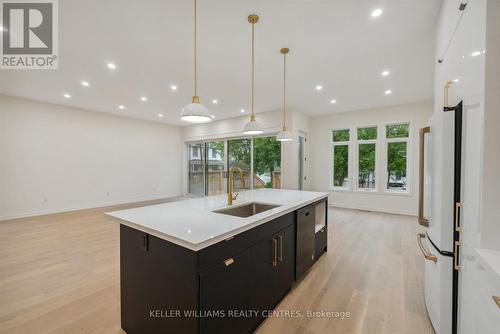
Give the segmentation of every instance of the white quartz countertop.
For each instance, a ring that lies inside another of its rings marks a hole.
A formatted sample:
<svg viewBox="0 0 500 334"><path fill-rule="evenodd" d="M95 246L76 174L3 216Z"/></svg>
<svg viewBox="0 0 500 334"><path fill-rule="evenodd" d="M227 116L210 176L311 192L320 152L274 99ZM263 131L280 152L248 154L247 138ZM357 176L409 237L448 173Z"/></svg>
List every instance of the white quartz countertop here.
<svg viewBox="0 0 500 334"><path fill-rule="evenodd" d="M120 223L195 251L197 251L223 240L255 227L266 222L314 202L327 197L329 193L276 189L258 189L240 192L238 198L233 202L233 206L254 202L281 205L277 207L249 217L244 218L212 212L211 211L227 207L227 194L214 196L187 199L179 201L137 208L105 213L111 217L117 219Z"/></svg>

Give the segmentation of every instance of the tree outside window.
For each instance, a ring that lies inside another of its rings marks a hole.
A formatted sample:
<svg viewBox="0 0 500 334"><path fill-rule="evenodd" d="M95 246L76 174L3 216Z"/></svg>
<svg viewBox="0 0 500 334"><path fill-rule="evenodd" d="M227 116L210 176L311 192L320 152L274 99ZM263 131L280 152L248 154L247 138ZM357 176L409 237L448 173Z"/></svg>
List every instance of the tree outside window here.
<svg viewBox="0 0 500 334"><path fill-rule="evenodd" d="M363 190L375 190L376 186L376 151L377 129L376 125L371 127L363 127L357 128L358 152L358 189Z"/></svg>
<svg viewBox="0 0 500 334"><path fill-rule="evenodd" d="M409 130L409 126L408 122L403 124L386 125L387 171L387 180L386 189L392 191L408 191L407 176L408 150Z"/></svg>
<svg viewBox="0 0 500 334"><path fill-rule="evenodd" d="M333 176L332 178L333 188L348 190L350 186L349 177L349 158L350 136L350 129L343 129L341 130L336 130L332 131L333 153Z"/></svg>

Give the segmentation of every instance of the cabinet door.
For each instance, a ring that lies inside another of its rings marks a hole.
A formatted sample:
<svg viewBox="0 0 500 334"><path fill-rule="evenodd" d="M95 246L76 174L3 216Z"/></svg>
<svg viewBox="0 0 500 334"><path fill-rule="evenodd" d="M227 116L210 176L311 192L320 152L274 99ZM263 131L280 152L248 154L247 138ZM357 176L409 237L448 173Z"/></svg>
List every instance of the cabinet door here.
<svg viewBox="0 0 500 334"><path fill-rule="evenodd" d="M275 302L274 306L279 302L290 289L295 277L295 226L293 225L281 231L276 235L278 246L278 263L276 269L277 269L273 279L274 285Z"/></svg>
<svg viewBox="0 0 500 334"><path fill-rule="evenodd" d="M257 271L253 274L257 281L256 289L254 292L257 302L257 308L259 311L272 310L289 290L293 282L295 273L295 226L292 225L262 241L252 248L252 256L259 260Z"/></svg>
<svg viewBox="0 0 500 334"><path fill-rule="evenodd" d="M256 310L256 305L255 290L257 289L255 276L259 275L256 264L258 260L251 255L251 248L200 274L200 309L202 317L200 321L201 333L245 333L251 330L256 322L256 317L237 317L231 316L230 312Z"/></svg>

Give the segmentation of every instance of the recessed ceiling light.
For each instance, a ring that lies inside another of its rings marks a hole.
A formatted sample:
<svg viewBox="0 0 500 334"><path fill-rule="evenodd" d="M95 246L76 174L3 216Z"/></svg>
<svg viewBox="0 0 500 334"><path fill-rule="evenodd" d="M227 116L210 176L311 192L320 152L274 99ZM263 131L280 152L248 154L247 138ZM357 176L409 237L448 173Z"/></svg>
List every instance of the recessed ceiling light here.
<svg viewBox="0 0 500 334"><path fill-rule="evenodd" d="M480 51L476 51L472 53L471 56L474 57L475 57L481 54L481 52Z"/></svg>
<svg viewBox="0 0 500 334"><path fill-rule="evenodd" d="M332 104L336 104L338 102L334 99L333 99L329 102Z"/></svg>
<svg viewBox="0 0 500 334"><path fill-rule="evenodd" d="M212 104L218 104L218 100L217 99L213 99L212 102Z"/></svg>
<svg viewBox="0 0 500 334"><path fill-rule="evenodd" d="M121 111L122 110L125 108L123 105L119 105L118 107Z"/></svg>
<svg viewBox="0 0 500 334"><path fill-rule="evenodd" d="M162 118L163 116L163 114L158 114L158 117Z"/></svg>
<svg viewBox="0 0 500 334"><path fill-rule="evenodd" d="M213 115L209 116L213 119L215 119L215 115Z"/></svg>
<svg viewBox="0 0 500 334"><path fill-rule="evenodd" d="M245 113L245 109L241 109L240 111L241 113Z"/></svg>
<svg viewBox="0 0 500 334"><path fill-rule="evenodd" d="M318 85L314 88L318 91L320 91L324 88L323 87L322 85Z"/></svg>
<svg viewBox="0 0 500 334"><path fill-rule="evenodd" d="M143 100L143 102L147 101L147 97L144 97L144 96L140 98L142 102Z"/></svg>
<svg viewBox="0 0 500 334"><path fill-rule="evenodd" d="M389 95L392 94L392 90L386 90L385 93L385 95Z"/></svg>
<svg viewBox="0 0 500 334"><path fill-rule="evenodd" d="M107 66L108 68L113 70L116 69L116 64L109 62L108 64L107 62Z"/></svg>
<svg viewBox="0 0 500 334"><path fill-rule="evenodd" d="M177 91L178 89L179 88L175 85L171 85L170 87L172 91Z"/></svg>
<svg viewBox="0 0 500 334"><path fill-rule="evenodd" d="M381 72L381 75L383 76L387 76L391 73L390 72L389 70L385 70Z"/></svg>
<svg viewBox="0 0 500 334"><path fill-rule="evenodd" d="M69 99L70 97L71 99L71 95L67 93L63 94L64 97Z"/></svg>
<svg viewBox="0 0 500 334"><path fill-rule="evenodd" d="M371 13L371 17L379 17L383 12L384 11L380 8L378 8L374 10Z"/></svg>
<svg viewBox="0 0 500 334"><path fill-rule="evenodd" d="M461 80L458 78L457 78L453 80L456 84L457 83Z"/></svg>
<svg viewBox="0 0 500 334"><path fill-rule="evenodd" d="M85 81L81 81L81 85L86 87L90 86L89 82Z"/></svg>

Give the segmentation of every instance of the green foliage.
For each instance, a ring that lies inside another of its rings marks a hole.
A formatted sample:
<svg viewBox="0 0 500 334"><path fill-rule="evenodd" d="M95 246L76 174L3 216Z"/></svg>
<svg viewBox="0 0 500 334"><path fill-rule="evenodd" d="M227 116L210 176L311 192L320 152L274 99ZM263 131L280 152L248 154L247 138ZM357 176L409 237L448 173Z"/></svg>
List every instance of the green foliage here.
<svg viewBox="0 0 500 334"><path fill-rule="evenodd" d="M392 175L398 178L406 177L406 173L407 165L406 167L407 153L407 142L396 142L394 143L388 143L388 177Z"/></svg>
<svg viewBox="0 0 500 334"><path fill-rule="evenodd" d="M344 181L348 176L348 145L338 145L334 147L334 152L333 156L334 162L334 186L340 187L344 186Z"/></svg>
<svg viewBox="0 0 500 334"><path fill-rule="evenodd" d="M395 125L387 125L386 128L386 138L405 138L409 137L409 124L397 124Z"/></svg>
<svg viewBox="0 0 500 334"><path fill-rule="evenodd" d="M362 181L363 183L367 181L370 174L375 172L375 164L376 144L359 144L359 174L358 176L361 184Z"/></svg>
<svg viewBox="0 0 500 334"><path fill-rule="evenodd" d="M254 139L254 173L260 175L264 174L268 171L272 177L272 172L281 165L281 142L277 141L275 137L262 137Z"/></svg>
<svg viewBox="0 0 500 334"><path fill-rule="evenodd" d="M344 129L346 130L336 130L332 132L332 138L334 142L349 141L350 139L350 130L348 129Z"/></svg>
<svg viewBox="0 0 500 334"><path fill-rule="evenodd" d="M213 142L209 142L209 148L216 150L220 155L223 160L224 158L224 141L217 141Z"/></svg>
<svg viewBox="0 0 500 334"><path fill-rule="evenodd" d="M250 170L250 159L251 161L250 148L251 150L250 141L252 139L247 138L241 139L228 140L228 149L229 163L230 167L236 166L241 168L244 170Z"/></svg>
<svg viewBox="0 0 500 334"><path fill-rule="evenodd" d="M376 126L374 127L357 128L357 136L358 140L370 140L377 139L377 128Z"/></svg>

